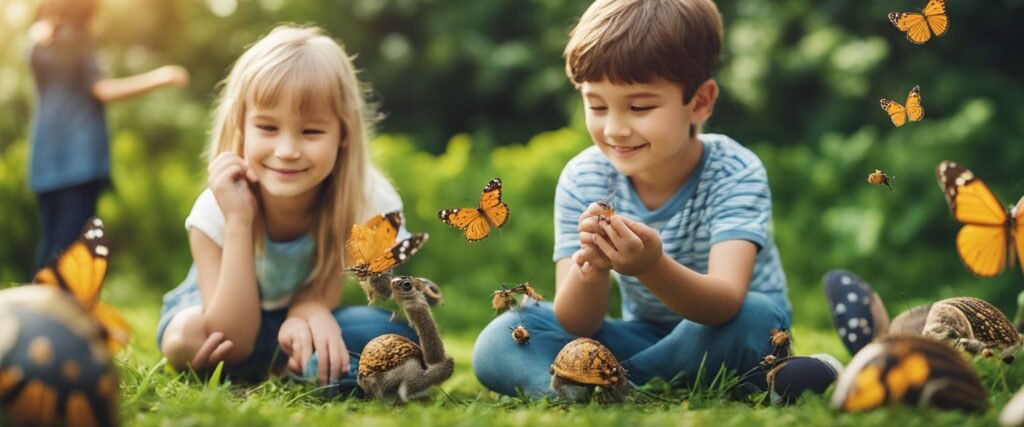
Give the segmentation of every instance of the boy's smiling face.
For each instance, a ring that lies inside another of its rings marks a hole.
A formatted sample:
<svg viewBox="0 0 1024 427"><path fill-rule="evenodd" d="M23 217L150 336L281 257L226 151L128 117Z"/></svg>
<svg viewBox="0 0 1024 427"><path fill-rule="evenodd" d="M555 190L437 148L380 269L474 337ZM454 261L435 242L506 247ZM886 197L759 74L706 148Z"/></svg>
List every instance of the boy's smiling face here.
<svg viewBox="0 0 1024 427"><path fill-rule="evenodd" d="M646 176L656 178L666 173L671 174L672 165L682 165L689 155L700 152L695 137L690 136L690 124L699 125L705 117L694 117L693 107L699 102L696 96L688 104L684 104L682 87L678 84L661 78L651 83L635 84L613 84L606 79L599 82L585 82L579 87L586 109L586 125L593 141L620 172L627 176Z"/></svg>

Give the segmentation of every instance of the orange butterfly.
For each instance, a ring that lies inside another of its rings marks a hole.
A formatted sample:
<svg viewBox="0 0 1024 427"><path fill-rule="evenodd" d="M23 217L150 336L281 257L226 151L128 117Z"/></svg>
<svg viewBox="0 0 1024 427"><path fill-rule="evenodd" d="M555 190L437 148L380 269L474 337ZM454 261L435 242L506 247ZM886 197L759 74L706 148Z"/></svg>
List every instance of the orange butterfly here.
<svg viewBox="0 0 1024 427"><path fill-rule="evenodd" d="M387 213L375 215L364 225L354 224L349 238L346 242L345 246L348 257L352 262L351 270L361 277L383 273L404 262L420 248L427 240L429 236L425 233L415 233L411 237L396 244L395 242L402 220L399 210Z"/></svg>
<svg viewBox="0 0 1024 427"><path fill-rule="evenodd" d="M510 215L509 206L501 201L502 182L500 178L493 178L484 188L477 208L455 208L438 211L438 216L444 223L464 231L464 236L467 241L478 241L484 239L490 234L491 228L501 228L507 221Z"/></svg>
<svg viewBox="0 0 1024 427"><path fill-rule="evenodd" d="M893 123L896 127L900 127L905 123L908 118L913 122L920 121L924 116L924 110L921 104L920 86L915 85L909 92L905 107L894 101L884 98L879 99L881 107L889 115Z"/></svg>
<svg viewBox="0 0 1024 427"><path fill-rule="evenodd" d="M906 32L907 39L913 43L918 44L923 44L929 40L933 33L936 37L944 35L948 29L949 19L946 13L945 4L945 0L930 0L927 4L922 13L910 12L893 12L889 13L888 17L891 23L901 31Z"/></svg>
<svg viewBox="0 0 1024 427"><path fill-rule="evenodd" d="M1024 196L1009 210L1003 207L988 187L969 170L953 162L943 161L937 167L936 171L938 182L944 193L951 211L956 220L964 224L958 233L956 244L960 258L973 274L983 277L997 276L1004 268L1013 266L1015 251L1020 263L1024 266Z"/></svg>
<svg viewBox="0 0 1024 427"><path fill-rule="evenodd" d="M57 287L73 295L92 315L102 325L103 335L109 348L115 353L128 343L131 333L127 321L112 307L99 302L98 297L108 268L109 241L106 236L103 223L98 217L92 217L88 221L79 238L52 260L34 276L32 283Z"/></svg>

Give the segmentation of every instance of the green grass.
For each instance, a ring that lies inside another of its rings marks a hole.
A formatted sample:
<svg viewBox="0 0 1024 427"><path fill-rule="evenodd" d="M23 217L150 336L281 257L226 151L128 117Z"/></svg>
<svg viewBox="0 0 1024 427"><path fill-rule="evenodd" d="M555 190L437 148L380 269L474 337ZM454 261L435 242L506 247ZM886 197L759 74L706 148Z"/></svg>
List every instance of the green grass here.
<svg viewBox="0 0 1024 427"><path fill-rule="evenodd" d="M975 361L979 374L989 393L989 410L977 415L907 407L899 407L854 414L842 414L831 409L825 396L805 396L796 406L774 407L758 400L764 393L736 401L726 397L733 378L718 378L717 382L692 390L672 389L663 382L653 383L631 393L624 404L569 404L548 400L533 400L498 396L484 389L474 378L470 363L474 335L445 335L445 343L456 364L456 372L442 387L433 389L428 399L397 406L391 404L357 399L325 399L316 387L278 379L247 386L223 382L206 382L191 374L170 372L161 359L154 342L160 297L151 295L128 302L125 287L111 285L104 296L116 304L134 326L133 343L117 357L121 378L121 418L127 426L228 426L315 425L406 426L412 425L577 426L616 426L713 425L717 427L760 425L845 425L956 426L994 425L1001 407L1024 382L1024 362L1006 367L986 360ZM845 363L850 358L832 331L799 328L794 330L796 354L826 352L838 356Z"/></svg>

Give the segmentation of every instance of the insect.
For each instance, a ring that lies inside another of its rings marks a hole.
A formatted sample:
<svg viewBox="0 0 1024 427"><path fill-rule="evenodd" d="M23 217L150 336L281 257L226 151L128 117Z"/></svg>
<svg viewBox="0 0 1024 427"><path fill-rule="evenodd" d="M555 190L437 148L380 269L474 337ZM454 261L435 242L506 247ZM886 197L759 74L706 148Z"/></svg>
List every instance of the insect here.
<svg viewBox="0 0 1024 427"><path fill-rule="evenodd" d="M513 292L524 295L534 300L535 304L539 303L540 301L544 301L544 297L534 290L534 289L528 282L517 285L510 289L511 292ZM527 300L523 299L523 304L525 304Z"/></svg>
<svg viewBox="0 0 1024 427"><path fill-rule="evenodd" d="M892 181L893 177L888 176L886 173L880 170L876 169L873 173L869 174L867 178L867 182L874 185L884 185L888 187L893 192Z"/></svg>
<svg viewBox="0 0 1024 427"><path fill-rule="evenodd" d="M599 221L608 221L612 217L616 215L615 210L611 203L605 200L599 200L595 202L599 207L597 215Z"/></svg>
<svg viewBox="0 0 1024 427"><path fill-rule="evenodd" d="M959 409L967 411L983 411L987 401L986 392L973 369L952 347L932 339L916 336L904 335L900 336L886 336L866 346L856 354L839 377L832 399L832 406L843 411L861 411L901 403L918 406L929 405L944 409Z"/></svg>
<svg viewBox="0 0 1024 427"><path fill-rule="evenodd" d="M348 270L355 272L358 278L365 279L371 276L383 274L406 261L424 245L430 236L426 233L414 233L408 238L396 243L394 242L401 224L401 217L398 211L375 215L363 225L354 224L351 233L345 244L347 254L352 263Z"/></svg>
<svg viewBox="0 0 1024 427"><path fill-rule="evenodd" d="M512 339L518 344L521 345L528 344L530 339L530 333L522 324L518 324L513 327L510 327Z"/></svg>
<svg viewBox="0 0 1024 427"><path fill-rule="evenodd" d="M1015 352L1021 348L1021 337L1008 318L998 308L981 299L969 297L955 297L933 303L928 311L921 335L949 343L955 348L964 350L972 354L981 354L986 357L998 356L1006 364L1013 363ZM993 354L994 349L999 354Z"/></svg>
<svg viewBox="0 0 1024 427"><path fill-rule="evenodd" d="M946 13L945 0L930 0L926 5L922 13L910 12L891 12L888 16L891 23L901 31L905 32L908 40L916 44L925 44L933 35L937 37L946 33L949 25L949 19Z"/></svg>
<svg viewBox="0 0 1024 427"><path fill-rule="evenodd" d="M492 308L497 312L502 312L510 308L515 306L517 302L511 290L504 289L494 291L492 299Z"/></svg>
<svg viewBox="0 0 1024 427"><path fill-rule="evenodd" d="M900 127L904 125L909 117L910 122L916 122L922 120L924 116L924 110L921 104L920 86L916 85L910 90L905 106L891 100L884 98L879 99L881 107L890 117L892 122L896 127Z"/></svg>
<svg viewBox="0 0 1024 427"><path fill-rule="evenodd" d="M496 177L485 186L479 202L479 206L475 208L459 208L445 209L438 212L438 216L444 223L456 228L463 230L464 238L469 242L482 240L490 234L492 228L499 228L505 225L510 215L509 206L501 201L502 183L501 179Z"/></svg>
<svg viewBox="0 0 1024 427"><path fill-rule="evenodd" d="M100 325L91 319L89 313L67 293L50 286L22 286L0 291L0 424L28 425L105 426L117 424L118 377Z"/></svg>
<svg viewBox="0 0 1024 427"><path fill-rule="evenodd" d="M991 277L1001 273L1004 269L1013 265L1015 252L1019 262L1024 263L1024 196L1009 211L1002 206L989 188L969 170L954 162L944 161L937 166L936 172L938 183L946 198L950 210L955 219L964 225L957 234L956 243L957 251L963 263L973 274L983 277Z"/></svg>
<svg viewBox="0 0 1024 427"><path fill-rule="evenodd" d="M33 278L33 283L60 288L74 296L92 315L102 326L102 333L111 351L116 352L128 343L131 335L130 327L125 319L112 307L97 301L108 268L109 240L106 235L103 222L97 217L92 217L87 222L78 239L72 243L61 253L49 261Z"/></svg>

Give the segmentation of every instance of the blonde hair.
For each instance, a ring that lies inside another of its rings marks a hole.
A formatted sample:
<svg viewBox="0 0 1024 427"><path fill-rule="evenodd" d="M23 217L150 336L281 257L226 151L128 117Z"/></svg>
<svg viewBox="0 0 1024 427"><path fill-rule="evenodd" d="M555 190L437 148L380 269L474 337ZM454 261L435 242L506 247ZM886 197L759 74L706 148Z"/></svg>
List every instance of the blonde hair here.
<svg viewBox="0 0 1024 427"><path fill-rule="evenodd" d="M244 152L244 127L247 104L262 108L272 108L289 94L301 114L326 104L342 125L338 157L333 170L321 185L313 232L316 244L315 264L306 282L322 288L332 278L341 273L345 264L343 246L351 227L359 218L367 216L368 197L366 178L370 172L376 173L370 162L368 145L371 124L368 120L368 107L364 99L364 87L358 79L351 59L339 44L315 27L304 28L280 25L248 49L237 61L221 87L207 157L211 162L220 152L231 151L242 157ZM260 254L266 232L262 212L258 208L254 228L256 252Z"/></svg>
<svg viewBox="0 0 1024 427"><path fill-rule="evenodd" d="M719 11L711 0L596 0L584 13L571 33L564 52L567 75L577 87L585 82L597 82L606 78L613 84L649 83L660 78L680 84L683 90L683 102L688 104L702 83L711 78L721 50L723 35L723 25Z"/></svg>

